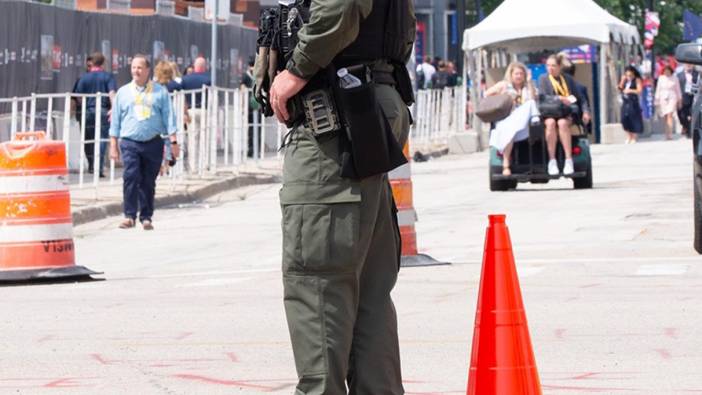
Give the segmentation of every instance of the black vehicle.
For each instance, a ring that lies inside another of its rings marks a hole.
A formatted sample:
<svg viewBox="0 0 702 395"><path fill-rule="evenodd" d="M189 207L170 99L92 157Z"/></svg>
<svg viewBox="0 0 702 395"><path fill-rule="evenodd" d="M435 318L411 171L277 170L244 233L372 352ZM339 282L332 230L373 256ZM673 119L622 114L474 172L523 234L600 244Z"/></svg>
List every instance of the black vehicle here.
<svg viewBox="0 0 702 395"><path fill-rule="evenodd" d="M572 151L573 163L575 172L571 175L566 176L560 175L550 176L547 171L548 157L543 123L530 126L528 139L514 143L511 156L510 169L512 174L508 176L502 175L502 156L494 147L490 147L489 172L489 183L491 191L505 191L516 188L519 182L546 183L553 179L564 177L572 178L575 189L588 189L593 187L592 164L590 152L590 141L580 125L573 125L572 142ZM561 172L565 161L565 156L561 144L558 144L556 158Z"/></svg>
<svg viewBox="0 0 702 395"><path fill-rule="evenodd" d="M693 163L694 215L694 247L697 252L702 254L702 146L700 146L700 133L702 133L702 95L698 88L691 112L692 119L690 131L693 143L693 155L694 159ZM680 62L688 63L698 65L702 65L702 44L680 44L676 50L676 59Z"/></svg>

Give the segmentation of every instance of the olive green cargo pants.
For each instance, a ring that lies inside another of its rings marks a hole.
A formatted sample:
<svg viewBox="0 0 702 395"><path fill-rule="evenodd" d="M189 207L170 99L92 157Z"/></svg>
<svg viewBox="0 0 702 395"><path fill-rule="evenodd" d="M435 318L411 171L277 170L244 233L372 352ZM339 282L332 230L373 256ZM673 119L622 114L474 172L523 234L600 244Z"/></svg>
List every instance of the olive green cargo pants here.
<svg viewBox="0 0 702 395"><path fill-rule="evenodd" d="M401 375L396 313L390 294L396 282L399 266L400 240L392 209L392 193L386 174L355 181L340 178L338 142L336 137L329 136L316 139L303 127L294 132L292 141L286 149L281 200L283 215L283 263L284 303L299 380L295 394L325 394L388 395L403 394ZM402 145L406 142L409 127L409 115L405 105L392 87L381 85L376 88L378 100L391 125L395 136Z"/></svg>

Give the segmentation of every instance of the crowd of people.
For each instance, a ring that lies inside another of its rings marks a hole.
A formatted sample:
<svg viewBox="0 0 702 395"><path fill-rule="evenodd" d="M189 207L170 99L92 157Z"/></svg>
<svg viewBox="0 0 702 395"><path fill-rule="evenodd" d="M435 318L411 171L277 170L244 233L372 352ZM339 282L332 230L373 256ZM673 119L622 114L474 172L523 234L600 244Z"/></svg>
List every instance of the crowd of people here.
<svg viewBox="0 0 702 395"><path fill-rule="evenodd" d="M104 55L97 51L86 58L86 72L76 81L72 93L92 95L99 93L105 94L100 107L100 120L101 140L107 140L111 119L111 110L114 104L117 87L113 74L106 72L103 66L105 61ZM210 77L207 71L207 61L202 57L197 57L193 64L186 66L183 74L176 63L172 61L162 60L157 63L153 71L153 82L162 86L170 93L182 90L195 90L211 85ZM76 95L73 99L73 108L76 119L80 124L84 122L85 136L84 152L88 163L88 172L92 174L94 170L94 163L98 163L99 177L105 177L104 170L107 142L100 142L100 157L96 162L94 154L95 129L97 125L96 118L96 98L87 97L85 107L86 113L83 121L81 98ZM192 147L197 146L199 135L197 125L201 122L202 110L202 99L200 93L195 93L195 104L191 103L191 95L186 95L185 111L183 115L188 139L188 145ZM164 160L160 173L164 172L168 167L175 164L176 158L171 152L171 146L166 141ZM188 154L188 165L190 169L195 169L198 159L194 150Z"/></svg>
<svg viewBox="0 0 702 395"><path fill-rule="evenodd" d="M123 167L123 186L125 219L120 225L121 229L135 227L137 215L145 230L154 229L151 220L156 178L170 166L174 165L179 154L178 143L176 137L176 115L169 93L181 90L197 90L211 85L210 75L207 71L207 61L202 57L198 57L182 76L178 67L173 61L161 60L155 65L152 78L150 61L143 55L133 55L131 67L132 81L118 89L113 75L103 69L105 58L102 53L96 52L87 58L86 71L75 83L73 106L78 121L84 123L85 137L84 151L90 173L98 171L100 177L104 177L104 164L109 153L110 159L121 160ZM185 95L184 118L188 147L198 147L201 125L204 115L202 93ZM192 171L198 164L197 149L190 149L187 153L188 166ZM105 94L99 104L95 97L89 96L84 101L79 95L94 95L98 93ZM99 158L95 159L95 145L100 140ZM95 139L99 121L100 136ZM105 141L109 137L110 143L109 152Z"/></svg>
<svg viewBox="0 0 702 395"><path fill-rule="evenodd" d="M691 110L693 102L693 87L699 84L700 73L692 64L682 64L677 69L673 64L667 63L661 66L661 73L658 77L655 86L654 104L657 115L664 122L664 133L667 140L673 139L673 133L676 115L681 127L681 134L690 138ZM628 66L619 83L619 89L622 95L621 117L623 127L627 133L626 143L635 143L644 130L640 103L644 82L640 72L633 66Z"/></svg>
<svg viewBox="0 0 702 395"><path fill-rule="evenodd" d="M460 80L454 62L444 60L439 57L426 56L416 69L416 87L418 90L429 89L443 89L447 87L454 87L460 85Z"/></svg>
<svg viewBox="0 0 702 395"><path fill-rule="evenodd" d="M540 76L537 87L533 84L529 69L521 62L513 62L507 67L504 79L484 91L484 96L510 95L514 101L510 116L493 124L490 136L490 145L498 150L503 158L503 176L511 175L510 162L513 143L527 139L530 125L543 121L549 161L547 170L550 175L560 174L556 160L557 143L561 143L565 158L562 174L567 175L574 173L570 146L571 142L572 124L590 131L591 125L591 107L586 87L574 79L575 66L564 53L548 55L545 62L546 73ZM661 67L662 72L655 83L654 105L657 115L663 122L665 139L673 139L673 132L676 116L682 126L681 134L689 137L693 99L693 87L700 83L700 72L691 64L681 64L676 71L673 65L667 64ZM620 96L622 126L627 134L626 144L635 143L644 131L642 104L642 94L645 83L637 68L631 65L626 67L618 85ZM562 113L543 113L544 108L553 108ZM417 67L430 70L425 63Z"/></svg>

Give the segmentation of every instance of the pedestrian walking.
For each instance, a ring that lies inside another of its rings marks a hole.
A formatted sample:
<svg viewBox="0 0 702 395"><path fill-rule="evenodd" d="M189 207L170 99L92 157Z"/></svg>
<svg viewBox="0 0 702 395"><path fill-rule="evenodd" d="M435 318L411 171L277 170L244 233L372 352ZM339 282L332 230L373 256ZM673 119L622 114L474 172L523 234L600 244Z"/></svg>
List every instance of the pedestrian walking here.
<svg viewBox="0 0 702 395"><path fill-rule="evenodd" d="M178 84L178 88L181 88L179 89L175 89L178 90L182 89L182 75L178 66L176 62L172 61L170 61L168 62L172 69L173 75L173 80Z"/></svg>
<svg viewBox="0 0 702 395"><path fill-rule="evenodd" d="M249 125L248 130L248 138L247 157L254 158L254 133L256 129L256 122L260 122L262 118L260 111L260 104L255 99L253 92L255 82L255 78L253 69L255 60L251 59L248 64L247 70L242 77L241 89L249 89L248 121ZM259 130L262 130L262 125L259 125ZM258 117L254 116L258 112ZM260 141L260 145L265 142Z"/></svg>
<svg viewBox="0 0 702 395"><path fill-rule="evenodd" d="M699 73L692 64L683 64L683 70L676 75L678 79L682 94L682 104L680 109L678 112L678 118L682 127L682 134L686 135L688 138L691 137L690 131L691 121L691 110L694 99L693 87L699 85L700 75Z"/></svg>
<svg viewBox="0 0 702 395"><path fill-rule="evenodd" d="M674 112L682 107L682 95L679 81L673 74L673 68L667 64L663 70L664 74L659 76L656 88L655 101L659 116L665 120L665 135L667 140L671 140L673 137Z"/></svg>
<svg viewBox="0 0 702 395"><path fill-rule="evenodd" d="M442 90L449 85L450 79L450 75L447 69L446 63L443 61L439 61L438 66L438 70L432 75L431 80L431 88L433 89Z"/></svg>
<svg viewBox="0 0 702 395"><path fill-rule="evenodd" d="M89 58L91 63L89 69L78 81L74 89L74 93L81 94L91 94L102 93L106 94L101 100L99 104L101 109L100 116L100 130L96 138L96 128L97 124L96 113L97 99L93 97L89 97L86 101L85 127L85 140L96 142L84 143L84 150L88 163L88 172L92 174L96 166L100 177L104 177L103 169L106 155L107 142L102 140L108 138L110 112L116 89L116 83L112 74L106 72L103 68L105 58L103 54L99 52L94 52ZM95 143L100 143L100 157L95 159Z"/></svg>
<svg viewBox="0 0 702 395"><path fill-rule="evenodd" d="M293 127L285 154L283 184L280 194L283 218L283 268L284 302L299 381L295 394L403 394L396 313L390 294L397 280L400 260L400 241L391 188L385 172L374 172L363 178L342 175L342 154L338 148L346 135L340 129L319 134L305 121ZM391 144L405 145L409 131L408 93L412 92L411 82L405 65L411 54L415 32L415 20L412 0L379 1L313 0L309 21L299 32L300 41L287 63L287 68L275 77L270 92L271 106L280 121L292 119L287 109L288 101L307 87L314 93L326 78L329 66L339 70L361 70L354 77L340 72L341 79L332 83L350 86L357 81L361 84L353 92L374 98L381 110L371 114L355 112L345 101L336 101L340 111L356 118L354 122L375 124L383 121L389 128ZM374 128L359 128L368 135L384 136L382 129ZM384 157L357 157L358 161L377 163ZM357 105L363 107L368 101L358 98ZM352 144L360 144L355 134Z"/></svg>
<svg viewBox="0 0 702 395"><path fill-rule="evenodd" d="M133 57L131 65L132 82L120 88L116 95L110 134L110 158L117 160L121 157L124 166L123 179L124 212L125 218L118 227L125 229L134 227L138 216L144 230L153 230L152 221L156 181L163 158L164 143L163 136L170 140L174 157L179 154L176 136L176 124L175 115L166 88L149 80L150 65L145 55L138 54Z"/></svg>
<svg viewBox="0 0 702 395"><path fill-rule="evenodd" d="M453 61L449 61L448 60L446 69L449 74L448 87L454 87L458 86L459 82L459 78L460 78L456 70L456 67L454 62Z"/></svg>
<svg viewBox="0 0 702 395"><path fill-rule="evenodd" d="M182 90L181 84L175 79L177 70L174 66L174 62L160 61L159 62L154 69L154 81L166 88L170 94L176 91ZM177 158L173 156L172 149L169 138L164 141L165 146L164 151L164 158L159 175L165 175L170 167L175 165ZM187 109L185 109L186 115L186 121L187 119Z"/></svg>
<svg viewBox="0 0 702 395"><path fill-rule="evenodd" d="M166 61L159 61L154 69L154 81L160 84L167 89L170 94L178 90L182 90L181 84L175 80L174 70L170 62Z"/></svg>
<svg viewBox="0 0 702 395"><path fill-rule="evenodd" d="M189 120L187 124L187 134L186 153L189 170L193 172L200 168L200 162L206 156L206 152L201 152L200 147L202 135L204 131L204 123L206 118L205 103L202 93L198 92L192 101L192 94L186 94L185 99L188 110ZM182 79L181 85L183 90L189 91L202 89L205 86L211 86L211 80L210 75L207 71L207 62L202 56L195 59L193 66L193 72L186 74Z"/></svg>
<svg viewBox="0 0 702 395"><path fill-rule="evenodd" d="M417 89L428 89L431 83L433 76L437 69L431 64L432 60L431 56L425 56L422 63L418 65L416 70L417 76Z"/></svg>
<svg viewBox="0 0 702 395"><path fill-rule="evenodd" d="M71 99L71 111L74 113L76 121L80 123L82 118L82 103L80 97L72 96ZM85 60L85 66L84 73L88 73L93 66L91 56L87 56ZM71 91L72 93L76 93L77 91L78 84L82 76L81 74L76 80Z"/></svg>
<svg viewBox="0 0 702 395"><path fill-rule="evenodd" d="M626 144L636 143L639 135L643 132L643 125L642 110L640 104L640 98L643 88L642 77L636 68L630 65L625 68L625 73L622 77L618 86L622 96L621 117L622 125L627 134Z"/></svg>

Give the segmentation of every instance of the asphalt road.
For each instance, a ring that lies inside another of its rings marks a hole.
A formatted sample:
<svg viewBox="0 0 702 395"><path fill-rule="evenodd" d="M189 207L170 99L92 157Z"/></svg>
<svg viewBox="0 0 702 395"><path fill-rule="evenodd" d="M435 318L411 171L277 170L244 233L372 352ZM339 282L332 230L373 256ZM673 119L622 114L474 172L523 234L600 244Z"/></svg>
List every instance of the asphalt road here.
<svg viewBox="0 0 702 395"><path fill-rule="evenodd" d="M488 192L486 154L450 156L413 166L419 249L438 259L453 262L448 266L402 269L394 295L399 316L403 370L407 394L465 394L485 228L488 213L507 213L536 360L545 394L702 394L702 306L702 259L692 249L691 148L688 140L594 147L594 189L575 191L567 179L545 185L520 185L516 192ZM0 288L0 394L292 394L296 379L282 305L280 213L277 197L279 184L234 190L200 203L156 211L154 232L116 229L119 217L80 226L75 229L78 264L103 272L105 281Z"/></svg>

